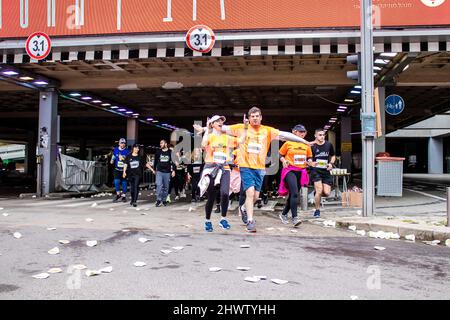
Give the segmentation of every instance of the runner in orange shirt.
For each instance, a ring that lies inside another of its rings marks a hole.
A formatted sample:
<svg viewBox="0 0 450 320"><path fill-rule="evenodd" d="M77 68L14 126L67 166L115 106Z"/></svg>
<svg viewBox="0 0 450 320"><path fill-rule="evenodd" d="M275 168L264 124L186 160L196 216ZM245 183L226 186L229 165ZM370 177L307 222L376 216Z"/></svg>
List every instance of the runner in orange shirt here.
<svg viewBox="0 0 450 320"><path fill-rule="evenodd" d="M289 224L288 213L290 210L292 214L292 222L294 227L298 226L302 223L297 214L298 200L299 191L301 186L308 185L309 181L309 177L306 169L308 164L312 164L312 160L313 154L310 146L306 144L297 142L285 142L279 151L281 156L280 160L283 165L278 193L282 196L289 194L284 210L279 216L283 224ZM303 125L299 124L292 129L292 132L303 139L307 133L306 129Z"/></svg>
<svg viewBox="0 0 450 320"><path fill-rule="evenodd" d="M205 225L205 230L212 233L213 229L211 218L211 214L218 191L220 194L221 213L222 217L219 223L220 227L224 229L230 229L230 225L226 219L229 202L230 178L230 167L229 165L231 152L237 145L237 140L235 137L222 133L221 129L226 119L222 116L215 115L208 121L208 131L203 135L202 146L206 153L205 164L202 174L202 180L207 174L209 178L209 184L207 190L207 194L208 198L205 207L206 220ZM218 183L216 178L218 174L222 174Z"/></svg>

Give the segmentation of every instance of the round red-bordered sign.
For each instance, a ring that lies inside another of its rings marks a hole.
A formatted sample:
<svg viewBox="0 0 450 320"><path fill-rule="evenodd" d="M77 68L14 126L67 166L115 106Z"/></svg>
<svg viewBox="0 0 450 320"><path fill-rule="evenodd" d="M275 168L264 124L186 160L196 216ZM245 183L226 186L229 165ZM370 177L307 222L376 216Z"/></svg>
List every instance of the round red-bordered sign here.
<svg viewBox="0 0 450 320"><path fill-rule="evenodd" d="M51 42L50 38L46 33L42 32L35 32L28 37L25 48L28 55L33 59L38 60L42 60L46 58L49 54L51 50Z"/></svg>
<svg viewBox="0 0 450 320"><path fill-rule="evenodd" d="M210 27L203 25L196 25L189 30L186 35L186 41L187 45L191 50L199 52L206 53L210 52L214 46L215 42L215 35L213 31Z"/></svg>

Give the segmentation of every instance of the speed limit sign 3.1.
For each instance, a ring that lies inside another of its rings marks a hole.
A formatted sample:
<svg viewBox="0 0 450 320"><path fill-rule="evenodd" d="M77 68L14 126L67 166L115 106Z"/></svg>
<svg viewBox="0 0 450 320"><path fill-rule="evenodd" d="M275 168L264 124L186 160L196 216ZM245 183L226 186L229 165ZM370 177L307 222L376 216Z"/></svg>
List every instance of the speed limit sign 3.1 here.
<svg viewBox="0 0 450 320"><path fill-rule="evenodd" d="M42 60L46 58L49 54L51 50L51 42L50 38L46 33L40 32L35 32L29 36L26 42L26 46L25 46L27 54L33 59L38 60Z"/></svg>
<svg viewBox="0 0 450 320"><path fill-rule="evenodd" d="M187 33L186 38L186 42L189 48L194 51L205 53L211 51L215 43L215 36L213 30L207 26L203 25L196 25L190 29Z"/></svg>

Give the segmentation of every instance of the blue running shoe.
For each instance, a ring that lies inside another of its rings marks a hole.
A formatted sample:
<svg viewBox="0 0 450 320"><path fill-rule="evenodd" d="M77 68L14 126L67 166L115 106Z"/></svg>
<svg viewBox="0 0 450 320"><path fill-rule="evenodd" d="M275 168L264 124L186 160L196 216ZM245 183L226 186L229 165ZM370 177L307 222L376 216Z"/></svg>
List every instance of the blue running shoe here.
<svg viewBox="0 0 450 320"><path fill-rule="evenodd" d="M205 222L205 229L207 232L211 232L213 231L213 227L211 222L210 221L206 221L208 222Z"/></svg>
<svg viewBox="0 0 450 320"><path fill-rule="evenodd" d="M226 229L227 230L231 228L231 227L227 220L226 219L222 219L219 223L219 225L220 225L222 229Z"/></svg>
<svg viewBox="0 0 450 320"><path fill-rule="evenodd" d="M241 216L241 218L244 224L247 225L248 221L248 218L247 213L245 208L245 204L241 206L240 205L239 209Z"/></svg>
<svg viewBox="0 0 450 320"><path fill-rule="evenodd" d="M316 209L314 213L314 217L317 218L321 217L320 216L320 210L318 209Z"/></svg>
<svg viewBox="0 0 450 320"><path fill-rule="evenodd" d="M247 224L247 232L251 232L252 233L256 232L255 223L255 221L249 221Z"/></svg>

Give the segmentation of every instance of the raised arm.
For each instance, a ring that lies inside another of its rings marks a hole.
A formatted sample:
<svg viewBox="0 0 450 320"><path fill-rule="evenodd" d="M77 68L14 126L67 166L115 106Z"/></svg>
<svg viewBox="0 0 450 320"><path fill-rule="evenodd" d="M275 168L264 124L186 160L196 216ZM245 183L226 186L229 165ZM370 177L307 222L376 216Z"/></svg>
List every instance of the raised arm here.
<svg viewBox="0 0 450 320"><path fill-rule="evenodd" d="M300 142L309 145L311 145L311 143L304 139L295 135L295 134L289 132L281 131L280 131L278 136L277 139L284 141Z"/></svg>

